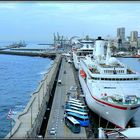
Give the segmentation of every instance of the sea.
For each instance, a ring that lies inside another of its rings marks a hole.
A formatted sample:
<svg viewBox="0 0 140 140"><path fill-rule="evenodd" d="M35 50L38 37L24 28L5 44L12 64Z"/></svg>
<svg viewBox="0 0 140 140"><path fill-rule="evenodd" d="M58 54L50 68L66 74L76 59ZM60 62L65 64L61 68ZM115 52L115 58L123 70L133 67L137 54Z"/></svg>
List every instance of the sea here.
<svg viewBox="0 0 140 140"><path fill-rule="evenodd" d="M128 66L128 67L137 72L140 74L140 58L119 58L120 61ZM140 116L139 118L140 114L140 109L139 109L131 120L129 121L128 126L129 126L132 127L130 126L135 127L140 127ZM140 96L140 92L139 90L139 94Z"/></svg>
<svg viewBox="0 0 140 140"><path fill-rule="evenodd" d="M49 58L34 57L26 56L6 55L0 54L0 138L4 138L10 131L11 127L10 121L8 118L8 114L9 110L12 110L13 114L12 116L14 120L18 115L19 113L23 111L29 100L32 93L36 91L37 87L42 79L44 75L52 64L53 64L53 60ZM37 45L37 43L35 43L29 42L31 43L28 43L27 47L32 48L40 48L40 47L44 48L44 47L48 48L51 46L47 45ZM0 42L0 47L4 47L2 46L9 44L5 42Z"/></svg>

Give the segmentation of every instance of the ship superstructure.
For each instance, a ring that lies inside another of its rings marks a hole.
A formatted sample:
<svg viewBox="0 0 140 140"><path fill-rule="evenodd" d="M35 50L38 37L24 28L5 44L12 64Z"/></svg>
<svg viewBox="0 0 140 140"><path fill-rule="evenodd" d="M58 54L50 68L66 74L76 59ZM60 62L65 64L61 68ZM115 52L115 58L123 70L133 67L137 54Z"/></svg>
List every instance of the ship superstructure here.
<svg viewBox="0 0 140 140"><path fill-rule="evenodd" d="M111 57L111 53L110 48L111 45L109 41L106 50L105 47L105 41L99 37L95 42L94 51L93 56L87 56L83 59L80 61L79 76L80 83L82 87L84 94L86 102L90 109L96 113L100 116L120 127L125 128L128 122L134 115L140 106L140 75L127 67L126 65L122 63L114 57Z"/></svg>
<svg viewBox="0 0 140 140"><path fill-rule="evenodd" d="M85 39L82 39L78 41L81 42L77 44L77 48L75 47L76 45L74 46L73 51L73 60L75 68L78 70L79 68L80 59L86 58L85 57L86 55L93 54L93 51L94 41L90 39L89 38L87 35Z"/></svg>

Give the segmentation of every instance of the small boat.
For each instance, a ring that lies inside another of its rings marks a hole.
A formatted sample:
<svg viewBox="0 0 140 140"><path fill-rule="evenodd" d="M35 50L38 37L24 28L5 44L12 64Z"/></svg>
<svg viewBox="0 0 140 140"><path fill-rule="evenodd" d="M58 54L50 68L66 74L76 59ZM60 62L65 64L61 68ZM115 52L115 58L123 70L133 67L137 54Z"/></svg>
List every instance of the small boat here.
<svg viewBox="0 0 140 140"><path fill-rule="evenodd" d="M120 61L116 58L111 56L111 43L110 41L106 41L100 37L97 38L95 42L93 56L85 56L85 58L84 59L80 59L79 72L78 76L79 76L80 85L81 85L85 98L86 103L89 108L94 112L103 118L114 124L118 127L123 128L125 128L129 121L134 115L138 110L140 107L140 89L139 91L140 83L140 75L138 72L134 71Z"/></svg>

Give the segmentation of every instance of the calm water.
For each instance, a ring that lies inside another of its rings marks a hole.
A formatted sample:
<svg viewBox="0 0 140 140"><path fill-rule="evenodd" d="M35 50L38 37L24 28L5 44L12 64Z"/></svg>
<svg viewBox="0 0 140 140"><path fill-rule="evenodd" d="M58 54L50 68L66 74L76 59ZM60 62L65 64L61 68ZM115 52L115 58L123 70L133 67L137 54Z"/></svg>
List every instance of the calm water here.
<svg viewBox="0 0 140 140"><path fill-rule="evenodd" d="M140 61L138 61L138 58L120 58L119 60L124 63L128 65L126 66L128 66L134 70L140 73ZM134 116L130 122L130 126L131 125L138 127L139 126L140 128L140 109L139 109ZM140 90L139 93L140 95Z"/></svg>
<svg viewBox="0 0 140 140"><path fill-rule="evenodd" d="M22 112L24 108L28 102L30 98L30 95L36 90L40 80L43 78L43 75L51 65L54 61L47 58L33 57L20 56L4 55L0 55L0 138L4 137L9 131L10 129L10 123L8 119L7 120L7 116L9 109L12 109L16 117L19 112Z"/></svg>

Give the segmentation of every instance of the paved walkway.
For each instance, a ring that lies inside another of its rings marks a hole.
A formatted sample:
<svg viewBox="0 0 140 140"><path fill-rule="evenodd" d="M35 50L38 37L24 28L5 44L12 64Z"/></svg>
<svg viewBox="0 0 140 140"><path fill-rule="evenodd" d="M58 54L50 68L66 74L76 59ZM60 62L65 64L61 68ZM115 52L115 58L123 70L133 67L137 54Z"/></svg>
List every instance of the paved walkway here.
<svg viewBox="0 0 140 140"><path fill-rule="evenodd" d="M74 134L65 124L63 120L64 114L64 110L63 106L65 105L66 97L67 97L66 94L69 90L71 86L76 85L76 83L74 77L73 71L71 65L72 64L67 63L63 57L62 62L62 64L60 69L60 73L58 79L61 79L62 83L63 84L59 85L57 84L52 106L49 119L45 136L45 138L66 138L64 139L69 138L73 139L78 138L86 138L86 134L85 129L84 127L81 127L81 132L78 134ZM53 129L56 133L53 135L50 134L51 129L52 131ZM66 74L64 74L64 70L66 70Z"/></svg>

